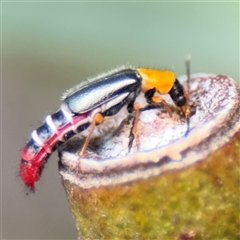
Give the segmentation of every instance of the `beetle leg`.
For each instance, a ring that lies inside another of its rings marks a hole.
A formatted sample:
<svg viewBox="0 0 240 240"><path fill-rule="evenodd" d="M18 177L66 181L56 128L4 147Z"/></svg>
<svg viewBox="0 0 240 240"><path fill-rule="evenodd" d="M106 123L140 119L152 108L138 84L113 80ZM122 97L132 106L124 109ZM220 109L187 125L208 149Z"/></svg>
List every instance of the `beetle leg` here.
<svg viewBox="0 0 240 240"><path fill-rule="evenodd" d="M90 126L90 130L88 135L80 152L79 151L79 156L82 157L84 155L90 140L92 134L96 125L102 123L104 119L102 115L103 114L97 113L94 117L94 118Z"/></svg>
<svg viewBox="0 0 240 240"><path fill-rule="evenodd" d="M151 102L152 102L151 104L155 105L159 105L163 104L163 105L167 112L170 118L171 116L172 118L172 112L170 108L164 99L159 96L155 96L151 98Z"/></svg>
<svg viewBox="0 0 240 240"><path fill-rule="evenodd" d="M145 91L145 96L148 104L155 106L158 106L163 105L171 118L172 116L172 112L165 100L159 96L160 95L155 96L156 90L155 88L151 88L153 89L149 89L146 93Z"/></svg>
<svg viewBox="0 0 240 240"><path fill-rule="evenodd" d="M133 107L135 111L134 118L132 126L130 133L129 138L130 139L128 145L129 153L131 149L133 144L134 139L136 138L136 143L138 146L138 138L136 132L137 134L137 126L139 119L140 109L141 109L139 104L138 103L134 103Z"/></svg>

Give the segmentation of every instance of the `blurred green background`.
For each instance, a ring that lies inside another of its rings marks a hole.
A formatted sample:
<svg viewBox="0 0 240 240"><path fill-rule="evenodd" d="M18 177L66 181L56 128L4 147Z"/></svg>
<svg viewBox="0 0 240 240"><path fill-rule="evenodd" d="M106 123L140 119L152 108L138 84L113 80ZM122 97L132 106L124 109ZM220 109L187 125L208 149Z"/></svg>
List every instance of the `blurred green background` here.
<svg viewBox="0 0 240 240"><path fill-rule="evenodd" d="M76 239L77 234L57 172L57 153L53 154L45 171L42 180L37 185L37 193L30 196L25 196L20 179L16 179L20 157L20 151L28 139L32 130L39 126L46 115L57 110L60 105L60 96L63 91L82 80L99 73L123 64L137 66L171 69L178 75L185 75L184 58L185 53L191 53L192 57L191 68L191 73L202 72L229 75L239 83L239 3L215 2L151 2L54 2L2 2L1 6L2 16L2 97L2 174L2 226L1 230L3 239Z"/></svg>

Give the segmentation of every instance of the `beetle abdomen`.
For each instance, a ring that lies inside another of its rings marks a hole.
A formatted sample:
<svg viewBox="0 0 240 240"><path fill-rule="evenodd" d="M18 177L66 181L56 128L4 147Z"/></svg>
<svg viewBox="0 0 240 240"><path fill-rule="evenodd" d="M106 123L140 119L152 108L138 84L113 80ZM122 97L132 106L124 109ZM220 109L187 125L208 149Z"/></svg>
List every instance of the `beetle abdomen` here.
<svg viewBox="0 0 240 240"><path fill-rule="evenodd" d="M22 157L20 165L20 174L23 181L33 192L34 189L34 185L41 175L42 170L49 157L57 147L74 135L81 126L81 131L82 131L89 126L88 116L92 113L90 112L79 115L74 116L67 110L66 106L62 106L62 109L55 113L47 116L45 121L42 126L32 132L31 138L22 151Z"/></svg>

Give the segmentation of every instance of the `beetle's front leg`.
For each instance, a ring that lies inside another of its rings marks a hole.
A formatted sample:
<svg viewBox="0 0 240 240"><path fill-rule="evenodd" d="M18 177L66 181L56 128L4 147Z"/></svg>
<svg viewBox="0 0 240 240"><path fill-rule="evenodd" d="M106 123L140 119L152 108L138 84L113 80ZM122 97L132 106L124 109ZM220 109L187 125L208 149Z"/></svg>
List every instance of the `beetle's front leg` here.
<svg viewBox="0 0 240 240"><path fill-rule="evenodd" d="M154 88L149 90L145 93L145 96L148 104L153 106L157 106L161 107L163 105L167 112L170 117L172 117L172 112L170 108L164 99L159 96L160 95L154 96L156 92L156 89Z"/></svg>

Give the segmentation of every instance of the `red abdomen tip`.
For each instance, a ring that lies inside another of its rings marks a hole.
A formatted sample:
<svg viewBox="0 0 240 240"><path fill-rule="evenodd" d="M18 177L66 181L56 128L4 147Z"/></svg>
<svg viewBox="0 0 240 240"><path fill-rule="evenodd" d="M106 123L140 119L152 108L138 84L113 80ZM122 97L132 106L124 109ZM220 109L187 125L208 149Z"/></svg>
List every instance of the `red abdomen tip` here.
<svg viewBox="0 0 240 240"><path fill-rule="evenodd" d="M38 181L40 176L41 168L37 166L30 163L26 162L23 160L20 165L20 174L21 178L26 185L26 186L30 188L31 191L34 191L35 186L35 182L37 182Z"/></svg>

